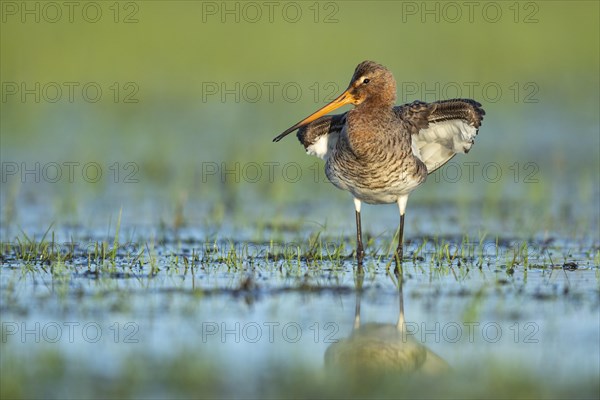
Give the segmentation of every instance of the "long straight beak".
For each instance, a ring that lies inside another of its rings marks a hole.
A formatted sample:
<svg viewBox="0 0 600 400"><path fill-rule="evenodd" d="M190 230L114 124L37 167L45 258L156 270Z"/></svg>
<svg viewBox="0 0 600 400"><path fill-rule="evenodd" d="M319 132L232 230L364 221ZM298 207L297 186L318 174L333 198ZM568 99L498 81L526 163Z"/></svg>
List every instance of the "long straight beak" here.
<svg viewBox="0 0 600 400"><path fill-rule="evenodd" d="M331 102L326 105L309 116L299 122L286 130L282 133L273 139L273 142L278 142L287 135L292 132L329 113L347 104L353 104L353 97L350 93L348 88L338 97Z"/></svg>

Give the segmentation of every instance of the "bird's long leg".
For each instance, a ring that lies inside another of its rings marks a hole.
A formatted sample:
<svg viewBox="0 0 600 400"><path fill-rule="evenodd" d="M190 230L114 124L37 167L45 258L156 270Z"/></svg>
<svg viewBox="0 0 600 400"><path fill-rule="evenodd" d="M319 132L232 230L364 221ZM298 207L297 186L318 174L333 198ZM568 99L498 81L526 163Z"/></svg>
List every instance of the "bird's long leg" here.
<svg viewBox="0 0 600 400"><path fill-rule="evenodd" d="M397 275L400 271L400 267L402 263L403 253L403 243L404 227L404 223L405 211L408 198L408 195L403 195L398 198L398 203L400 214L400 220L398 240L398 244L395 255L396 266L395 271Z"/></svg>
<svg viewBox="0 0 600 400"><path fill-rule="evenodd" d="M362 263L364 256L364 252L362 240L361 221L360 211L361 207L361 201L355 198L354 200L355 208L356 223L357 233L357 247L356 254L358 266L362 268Z"/></svg>
<svg viewBox="0 0 600 400"><path fill-rule="evenodd" d="M398 245L396 250L396 254L400 257L399 258L401 262L403 255L403 241L404 221L404 215L400 216L399 234Z"/></svg>

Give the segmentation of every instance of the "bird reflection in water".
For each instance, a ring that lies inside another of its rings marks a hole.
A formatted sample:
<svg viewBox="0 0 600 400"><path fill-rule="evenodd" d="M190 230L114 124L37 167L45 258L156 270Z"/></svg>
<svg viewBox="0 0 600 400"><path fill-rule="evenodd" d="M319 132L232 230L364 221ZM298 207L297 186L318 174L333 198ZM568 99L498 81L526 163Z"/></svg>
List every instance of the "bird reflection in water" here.
<svg viewBox="0 0 600 400"><path fill-rule="evenodd" d="M362 289L364 274L357 274L356 283L356 301L354 327L351 335L329 346L325 354L325 366L342 372L371 375L381 373L386 375L395 374L409 374L414 373L428 375L438 375L450 370L449 365L440 357L415 339L412 335L407 333L406 328L403 304L402 277L398 277L397 283L399 300L398 318L396 324L374 323L361 324L360 320Z"/></svg>

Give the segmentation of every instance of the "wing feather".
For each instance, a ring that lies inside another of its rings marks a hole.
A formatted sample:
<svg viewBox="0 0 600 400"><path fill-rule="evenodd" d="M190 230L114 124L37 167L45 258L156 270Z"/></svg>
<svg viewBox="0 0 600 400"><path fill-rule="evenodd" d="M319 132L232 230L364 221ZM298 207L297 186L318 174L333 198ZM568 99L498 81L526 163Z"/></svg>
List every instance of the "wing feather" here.
<svg viewBox="0 0 600 400"><path fill-rule="evenodd" d="M323 159L327 159L331 153L346 122L346 114L327 115L320 118L299 129L296 136L305 148L308 154L316 156Z"/></svg>
<svg viewBox="0 0 600 400"><path fill-rule="evenodd" d="M396 112L403 121L405 126L411 132L413 153L425 163L429 174L442 166L458 153L467 153L474 143L474 139L477 134L485 113L480 103L470 99L451 99L431 103L417 102L397 107Z"/></svg>

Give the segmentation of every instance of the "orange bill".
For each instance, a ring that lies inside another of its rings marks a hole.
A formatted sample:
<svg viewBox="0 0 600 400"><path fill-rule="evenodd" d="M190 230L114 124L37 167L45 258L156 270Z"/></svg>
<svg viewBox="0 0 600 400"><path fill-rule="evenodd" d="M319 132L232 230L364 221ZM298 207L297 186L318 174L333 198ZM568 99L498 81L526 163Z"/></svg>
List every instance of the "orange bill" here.
<svg viewBox="0 0 600 400"><path fill-rule="evenodd" d="M331 102L296 124L289 128L279 135L273 139L273 142L277 142L290 133L337 109L347 104L353 104L354 102L353 96L351 94L348 89L338 97Z"/></svg>

